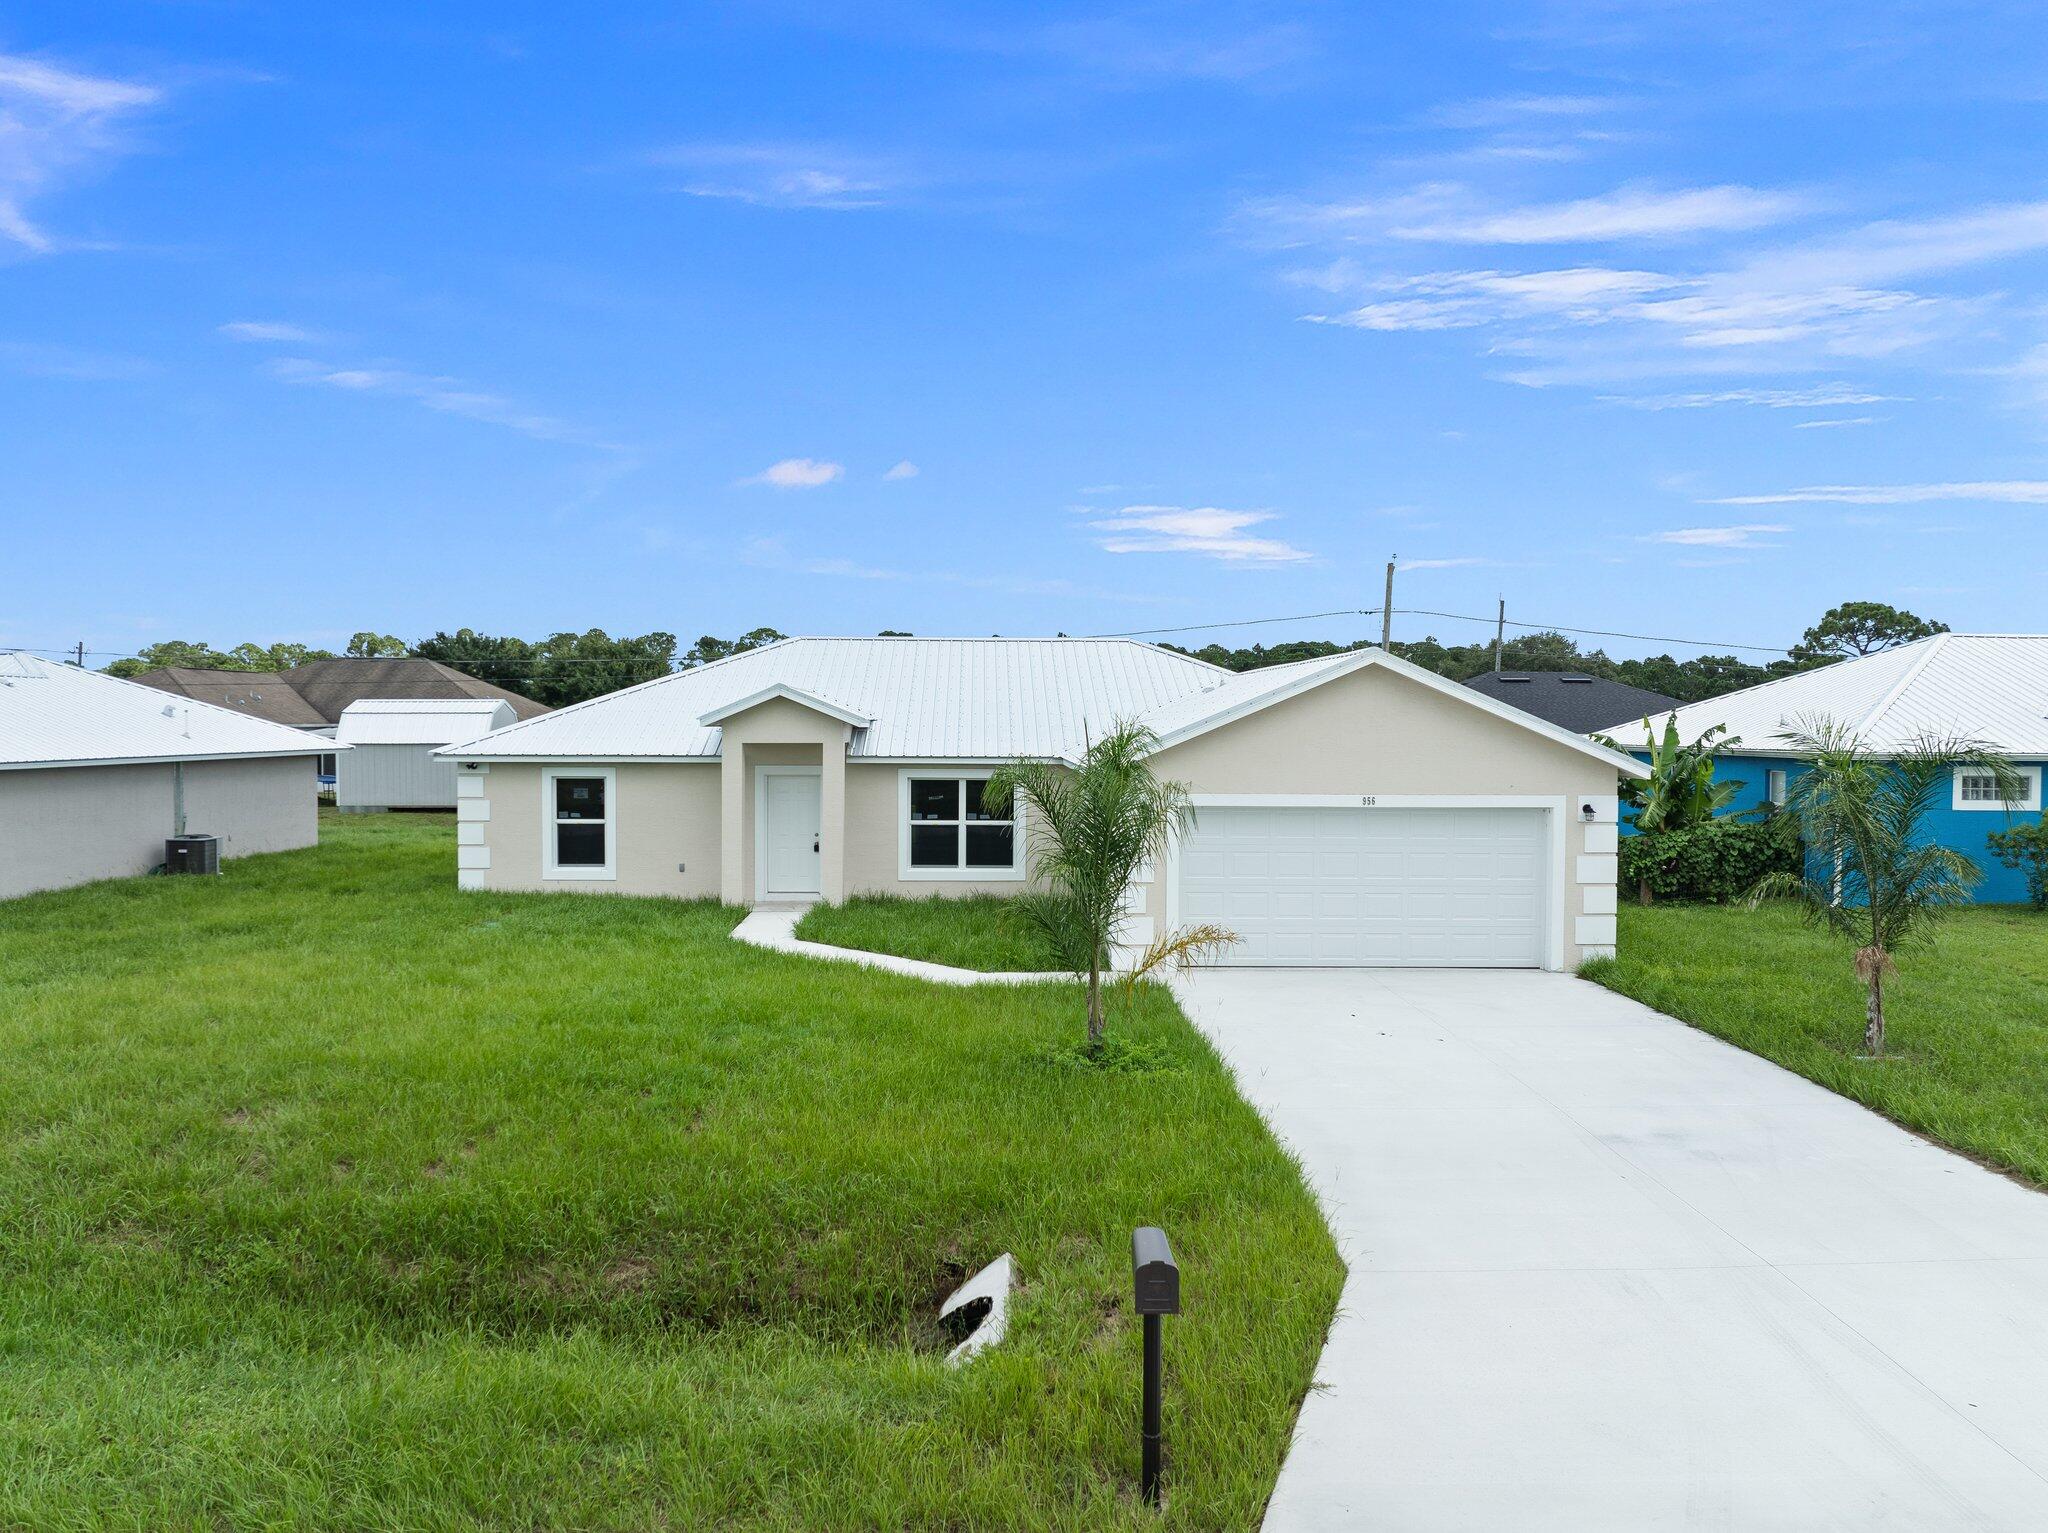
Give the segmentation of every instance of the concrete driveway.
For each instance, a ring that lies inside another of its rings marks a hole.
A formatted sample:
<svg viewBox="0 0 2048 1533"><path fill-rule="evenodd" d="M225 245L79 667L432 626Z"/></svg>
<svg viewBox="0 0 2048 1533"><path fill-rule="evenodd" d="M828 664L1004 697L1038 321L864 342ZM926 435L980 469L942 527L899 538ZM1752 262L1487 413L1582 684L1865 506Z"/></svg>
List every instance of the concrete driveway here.
<svg viewBox="0 0 2048 1533"><path fill-rule="evenodd" d="M1183 984L1184 1005L1236 1067L1244 1091L1303 1160L1351 1265L1342 1307L1266 1522L1267 1529L1496 1530L2048 1529L2048 1201L1759 1059L1574 977L1514 971L1205 971Z"/></svg>

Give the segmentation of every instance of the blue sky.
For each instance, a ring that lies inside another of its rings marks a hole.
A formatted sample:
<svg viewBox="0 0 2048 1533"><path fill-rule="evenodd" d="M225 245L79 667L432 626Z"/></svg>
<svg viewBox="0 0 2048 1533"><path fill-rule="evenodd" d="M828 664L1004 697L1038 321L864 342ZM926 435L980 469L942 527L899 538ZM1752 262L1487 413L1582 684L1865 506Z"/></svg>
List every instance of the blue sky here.
<svg viewBox="0 0 2048 1533"><path fill-rule="evenodd" d="M1544 621L1753 644L1784 643L1837 599L1886 599L1976 630L2041 630L2048 577L2048 23L2034 6L1636 4L972 7L906 3L315 8L221 3L17 7L0 25L0 643L126 651L158 637L340 643L355 629L705 631L1094 633L1376 605L1384 558L1403 558L1399 603ZM1355 618L1221 632L1236 639L1374 631ZM1472 638L1471 624L1402 617L1397 635Z"/></svg>

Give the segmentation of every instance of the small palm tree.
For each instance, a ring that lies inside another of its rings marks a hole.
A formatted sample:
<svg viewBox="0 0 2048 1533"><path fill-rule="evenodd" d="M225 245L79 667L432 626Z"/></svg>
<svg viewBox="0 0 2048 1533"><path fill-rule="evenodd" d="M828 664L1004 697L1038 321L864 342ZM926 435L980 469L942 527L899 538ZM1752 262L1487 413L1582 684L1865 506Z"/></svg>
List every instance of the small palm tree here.
<svg viewBox="0 0 2048 1533"><path fill-rule="evenodd" d="M997 769L983 789L983 802L993 814L1005 814L1018 795L1027 800L1034 869L1048 886L1019 895L1012 907L1044 935L1062 965L1087 981L1087 1041L1091 1051L1099 1047L1104 1030L1103 973L1108 967L1127 896L1141 867L1164 857L1169 839L1193 826L1194 814L1186 785L1157 778L1145 760L1158 741L1154 732L1135 722L1118 721L1104 737L1089 744L1075 769L1041 761L1018 761ZM1140 966L1147 971L1166 965L1181 966L1238 939L1218 928L1200 927L1169 934L1149 948Z"/></svg>
<svg viewBox="0 0 2048 1533"><path fill-rule="evenodd" d="M1789 897L1801 903L1809 921L1855 943L1854 972L1867 989L1864 1048L1871 1057L1885 1050L1884 978L1897 972L1894 954L1904 946L1924 939L1947 910L1967 902L1980 871L1970 858L1932 841L1925 824L1958 766L1994 777L2003 798L2022 799L2027 785L2009 762L1978 740L1924 735L1893 754L1878 756L1847 726L1823 719L1802 722L1779 737L1809 764L1789 785L1786 810L1797 817L1807 853L1804 873L1778 873L1759 881L1748 897L1751 909L1766 898Z"/></svg>

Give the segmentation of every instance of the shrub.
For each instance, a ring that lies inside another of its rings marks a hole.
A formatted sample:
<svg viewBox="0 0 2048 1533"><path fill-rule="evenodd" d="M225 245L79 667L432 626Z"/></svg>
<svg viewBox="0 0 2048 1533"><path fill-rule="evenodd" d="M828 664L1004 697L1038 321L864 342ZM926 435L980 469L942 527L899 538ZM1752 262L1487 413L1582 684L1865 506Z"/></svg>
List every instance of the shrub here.
<svg viewBox="0 0 2048 1533"><path fill-rule="evenodd" d="M2025 878L2031 907L2036 910L2048 910L2048 813L2042 819L1988 835L1987 843L1992 853L2004 866L2022 871Z"/></svg>
<svg viewBox="0 0 2048 1533"><path fill-rule="evenodd" d="M1760 821L1721 818L1683 829L1639 833L1620 840L1620 886L1655 899L1729 904L1744 897L1759 879L1774 873L1797 874L1803 870L1800 845L1792 820L1780 814Z"/></svg>

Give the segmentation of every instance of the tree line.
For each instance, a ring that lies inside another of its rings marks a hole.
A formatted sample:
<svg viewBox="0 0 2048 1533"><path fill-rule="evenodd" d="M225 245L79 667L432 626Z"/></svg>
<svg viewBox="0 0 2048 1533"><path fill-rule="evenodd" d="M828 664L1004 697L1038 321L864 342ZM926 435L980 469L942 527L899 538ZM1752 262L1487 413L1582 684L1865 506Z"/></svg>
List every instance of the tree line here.
<svg viewBox="0 0 2048 1533"><path fill-rule="evenodd" d="M204 641L166 640L106 666L107 673L128 678L167 667L275 672L322 659L412 657L432 660L552 707L562 707L787 637L773 628L761 627L731 639L704 635L684 650L675 634L663 632L615 637L596 627L582 633L560 632L538 640L480 633L470 628L439 632L409 644L396 636L359 631L340 653L293 642L261 646L247 642L223 651Z"/></svg>
<svg viewBox="0 0 2048 1533"><path fill-rule="evenodd" d="M1947 625L1882 603L1857 601L1837 605L1810 627L1783 658L1760 663L1731 655L1702 654L1681 661L1668 654L1616 660L1599 648L1582 649L1573 637L1557 631L1538 631L1507 638L1501 646L1500 668L1511 671L1576 672L1636 686L1688 703L1737 691L1772 679L1948 631ZM1320 640L1298 640L1236 648L1214 643L1197 649L1166 646L1233 670L1242 671L1331 655L1369 646L1371 639L1344 644ZM1401 658L1460 682L1495 668L1494 644L1489 640L1448 645L1431 636L1415 642L1394 641L1391 651Z"/></svg>
<svg viewBox="0 0 2048 1533"><path fill-rule="evenodd" d="M752 649L787 636L772 627L760 627L730 639L706 635L682 649L676 635L665 632L615 637L598 628L531 640L461 628L408 643L393 635L358 631L340 653L295 643L241 644L222 651L204 642L167 639L105 668L124 678L165 667L279 672L314 660L411 656L435 661L556 708ZM1507 638L1500 657L1504 670L1572 671L1620 681L1691 703L1788 674L1948 630L1945 625L1881 603L1849 602L1832 608L1782 658L1760 664L1728 654L1615 660L1600 649L1583 650L1570 635L1549 630ZM1364 648L1369 641L1295 640L1237 648L1215 643L1198 649L1166 646L1239 672ZM1393 644L1397 656L1460 681L1494 667L1492 643L1449 644L1427 637Z"/></svg>

